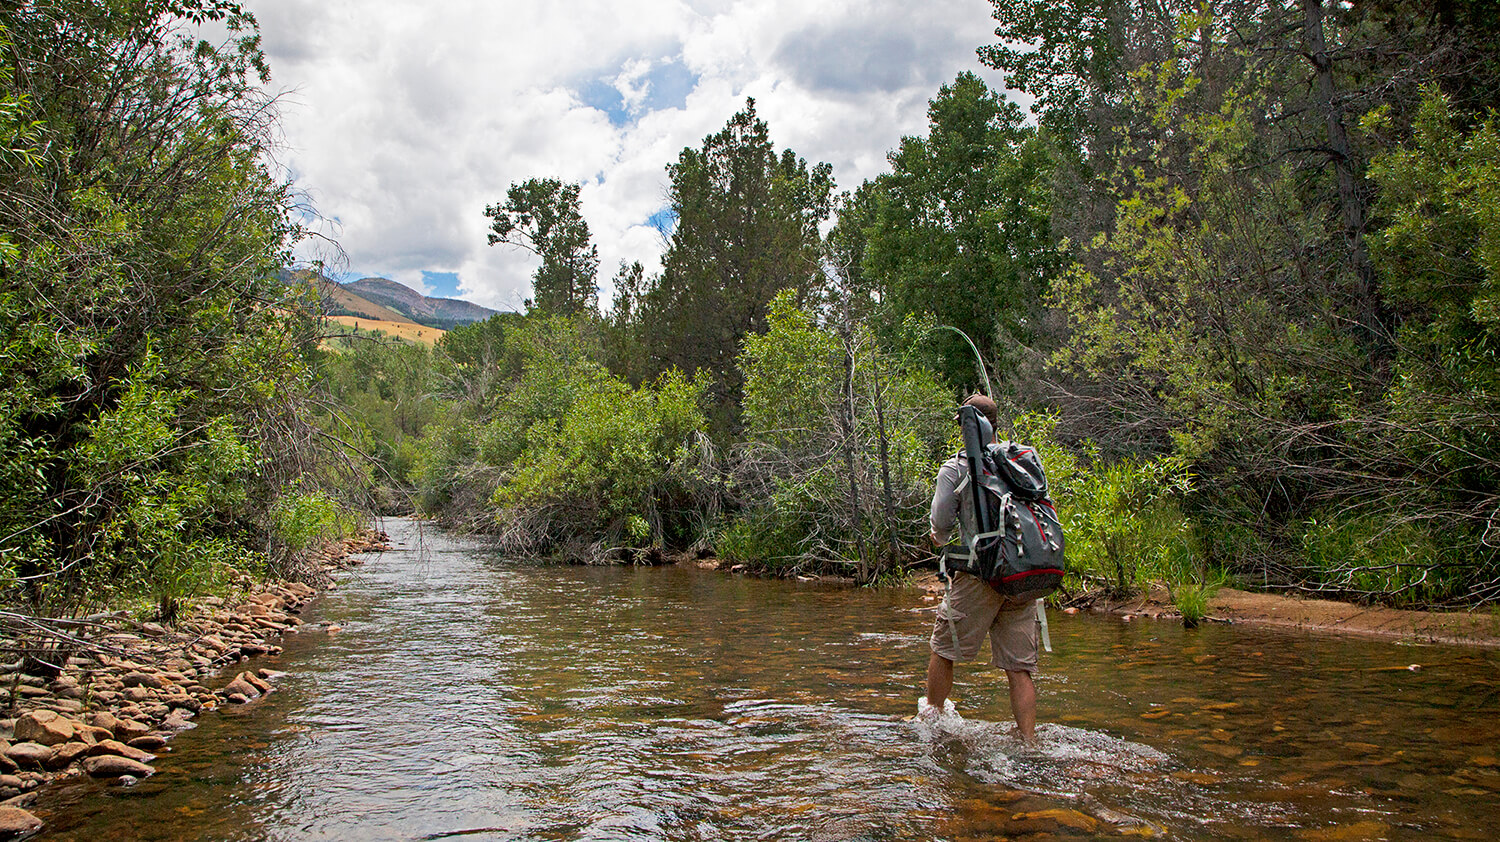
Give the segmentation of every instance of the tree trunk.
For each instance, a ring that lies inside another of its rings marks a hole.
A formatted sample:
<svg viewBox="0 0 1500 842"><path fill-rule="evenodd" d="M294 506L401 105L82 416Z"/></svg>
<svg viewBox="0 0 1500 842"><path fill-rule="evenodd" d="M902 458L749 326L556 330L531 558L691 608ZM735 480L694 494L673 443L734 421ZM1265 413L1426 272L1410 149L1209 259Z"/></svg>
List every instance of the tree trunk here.
<svg viewBox="0 0 1500 842"><path fill-rule="evenodd" d="M1377 298L1375 273L1364 241L1365 209L1354 167L1353 154L1343 120L1342 108L1337 102L1333 74L1333 62L1328 53L1323 26L1324 9L1321 0L1302 0L1307 57L1314 68L1317 99L1324 115L1328 153L1335 168L1339 198L1353 275L1358 320L1374 344L1385 344L1381 308Z"/></svg>
<svg viewBox="0 0 1500 842"><path fill-rule="evenodd" d="M854 432L855 410L853 337L852 319L846 295L842 335L844 350L844 392L839 414L840 425L842 429L842 449L848 478L853 530L858 558L858 577L861 584L867 584L871 579L863 532L862 506L854 456Z"/></svg>
<svg viewBox="0 0 1500 842"><path fill-rule="evenodd" d="M884 415L883 391L880 377L879 364L880 356L876 353L872 367L879 454L885 515L884 530L888 539L889 557L886 565L893 570L899 561L900 553L897 535L896 518L889 467L889 452L887 430Z"/></svg>

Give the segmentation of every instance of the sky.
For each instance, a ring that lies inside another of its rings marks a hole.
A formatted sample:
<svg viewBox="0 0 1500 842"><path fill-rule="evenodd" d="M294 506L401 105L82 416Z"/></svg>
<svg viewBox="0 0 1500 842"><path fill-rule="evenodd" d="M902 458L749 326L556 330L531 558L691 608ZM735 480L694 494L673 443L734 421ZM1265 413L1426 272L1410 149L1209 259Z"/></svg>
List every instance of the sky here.
<svg viewBox="0 0 1500 842"><path fill-rule="evenodd" d="M669 226L666 168L685 147L698 147L752 97L777 149L790 148L811 163L829 162L841 191L887 170L886 156L904 136L925 134L927 101L963 70L974 71L998 90L1003 77L977 63L975 48L994 41L990 0L450 0L246 0L259 22L281 115L282 146L276 157L318 215L319 234L298 252L303 259L343 259L329 270L344 281L369 276L389 277L430 295L461 298L499 309L522 309L537 259L517 248L486 245L486 206L504 202L507 186L537 176L581 183L581 209L600 252L600 304L611 301L610 280L620 263L638 260L656 270Z"/></svg>

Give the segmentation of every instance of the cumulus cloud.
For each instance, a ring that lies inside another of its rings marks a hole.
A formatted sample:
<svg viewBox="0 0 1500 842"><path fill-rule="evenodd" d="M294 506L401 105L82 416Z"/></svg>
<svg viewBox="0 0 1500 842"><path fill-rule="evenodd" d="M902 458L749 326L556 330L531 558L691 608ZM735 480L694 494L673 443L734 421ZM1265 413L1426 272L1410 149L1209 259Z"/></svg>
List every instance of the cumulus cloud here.
<svg viewBox="0 0 1500 842"><path fill-rule="evenodd" d="M753 96L777 143L810 160L831 162L840 187L848 189L886 169L885 155L904 135L924 131L926 103L940 84L967 68L998 84L998 75L977 65L973 49L993 39L988 0L831 0L559 0L545 4L463 0L432 4L409 0L250 0L283 102L284 159L346 253L352 275L381 274L431 293L434 277L482 305L515 308L528 296L534 258L518 250L486 246L484 207L503 200L508 185L535 176L582 182L581 203L600 250L602 287L623 260L658 266L667 184L665 169L685 146L696 146Z"/></svg>

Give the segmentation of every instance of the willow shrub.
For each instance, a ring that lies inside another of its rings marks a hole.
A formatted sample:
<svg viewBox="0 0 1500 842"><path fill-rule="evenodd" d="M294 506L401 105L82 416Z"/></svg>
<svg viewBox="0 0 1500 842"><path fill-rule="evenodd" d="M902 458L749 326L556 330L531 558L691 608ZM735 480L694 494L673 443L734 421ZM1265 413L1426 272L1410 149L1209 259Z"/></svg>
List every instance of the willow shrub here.
<svg viewBox="0 0 1500 842"><path fill-rule="evenodd" d="M1079 454L1054 439L1055 416L1026 414L1015 421L1014 438L1039 450L1066 535L1070 588L1103 586L1112 596L1130 595L1153 581L1202 584L1209 576L1190 520L1181 512L1180 499L1190 488L1190 475L1179 461L1169 457L1152 460L1124 459L1106 462L1089 446Z"/></svg>
<svg viewBox="0 0 1500 842"><path fill-rule="evenodd" d="M950 431L953 400L934 373L905 356L882 347L863 325L828 326L784 292L770 304L766 333L748 337L738 363L744 378L745 441L736 452L731 490L737 509L717 548L724 558L780 572L808 569L858 570L868 581L912 561L928 557L926 516L932 485Z"/></svg>
<svg viewBox="0 0 1500 842"><path fill-rule="evenodd" d="M1446 522L1395 518L1390 516L1331 511L1303 522L1302 551L1306 588L1327 591L1330 595L1411 607L1471 603L1471 581L1477 574L1500 575L1494 567L1476 569L1474 561L1476 538Z"/></svg>
<svg viewBox="0 0 1500 842"><path fill-rule="evenodd" d="M593 378L558 416L536 422L528 429L523 450L504 470L504 478L490 498L504 543L518 549L566 548L568 544L659 547L693 541L690 501L707 478L700 470L701 442L708 424L702 409L706 385L672 370L637 389L614 377Z"/></svg>

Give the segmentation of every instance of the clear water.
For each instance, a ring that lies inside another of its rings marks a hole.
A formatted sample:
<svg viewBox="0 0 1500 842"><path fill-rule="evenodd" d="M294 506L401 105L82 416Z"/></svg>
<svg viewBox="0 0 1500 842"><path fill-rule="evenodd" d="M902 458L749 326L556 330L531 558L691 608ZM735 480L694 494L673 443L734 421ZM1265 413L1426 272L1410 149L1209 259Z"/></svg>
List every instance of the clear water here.
<svg viewBox="0 0 1500 842"><path fill-rule="evenodd" d="M1170 839L1494 839L1500 815L1500 652L1223 627L1186 631L1171 623L1051 614L1054 647L1039 679L1040 746L1028 749L1011 736L1003 674L985 666L960 666L955 693L961 717L931 725L911 719L920 692L932 606L915 593L742 578L690 568L548 568L508 561L411 521L391 521L394 550L372 557L303 614L306 622L337 622L343 630L289 635L284 656L260 662L286 673L266 700L208 716L157 763L159 774L129 789L80 780L53 787L33 810L49 823L43 840L942 840L1150 837Z"/></svg>

